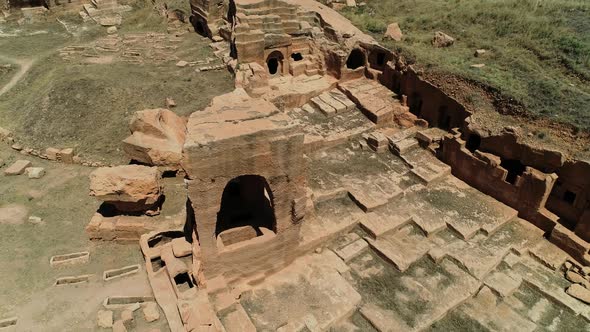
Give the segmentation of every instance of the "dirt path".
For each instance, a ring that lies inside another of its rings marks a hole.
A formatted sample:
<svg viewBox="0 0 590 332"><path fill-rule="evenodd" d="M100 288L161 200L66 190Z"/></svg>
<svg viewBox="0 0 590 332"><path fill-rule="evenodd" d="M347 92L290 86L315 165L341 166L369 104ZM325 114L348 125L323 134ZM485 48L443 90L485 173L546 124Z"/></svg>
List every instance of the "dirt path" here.
<svg viewBox="0 0 590 332"><path fill-rule="evenodd" d="M30 69L35 61L35 59L20 59L12 58L0 55L0 60L7 61L19 65L19 69L18 71L7 84L0 88L0 97L14 87L24 76Z"/></svg>

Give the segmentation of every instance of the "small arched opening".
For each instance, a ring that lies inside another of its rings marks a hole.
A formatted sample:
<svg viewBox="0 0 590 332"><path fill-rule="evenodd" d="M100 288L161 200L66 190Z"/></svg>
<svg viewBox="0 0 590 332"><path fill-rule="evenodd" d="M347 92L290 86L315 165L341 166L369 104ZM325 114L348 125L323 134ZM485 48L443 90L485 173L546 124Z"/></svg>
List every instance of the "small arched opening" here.
<svg viewBox="0 0 590 332"><path fill-rule="evenodd" d="M421 97L418 93L414 93L411 99L410 112L416 116L419 117L421 116L422 107L423 105L423 101Z"/></svg>
<svg viewBox="0 0 590 332"><path fill-rule="evenodd" d="M438 115L438 127L445 130L450 130L451 128L451 116L449 115L449 111L447 106L442 106L439 108Z"/></svg>
<svg viewBox="0 0 590 332"><path fill-rule="evenodd" d="M202 36L207 37L208 37L205 23L201 20L195 17L196 16L191 16L190 20L193 26L196 33Z"/></svg>
<svg viewBox="0 0 590 332"><path fill-rule="evenodd" d="M297 62L303 60L303 55L300 53L293 53L291 56L292 59Z"/></svg>
<svg viewBox="0 0 590 332"><path fill-rule="evenodd" d="M215 233L216 237L221 237L224 245L228 245L247 240L263 235L264 231L261 228L267 229L276 232L276 220L274 210L274 199L268 183L264 177L256 175L244 175L233 179L228 182L223 192L221 202L220 209L218 213Z"/></svg>
<svg viewBox="0 0 590 332"><path fill-rule="evenodd" d="M351 51L346 63L347 68L355 70L366 65L366 56L364 52L357 48L356 48Z"/></svg>
<svg viewBox="0 0 590 332"><path fill-rule="evenodd" d="M481 145L481 137L477 134L474 133L470 134L468 139L466 143L466 147L470 152L474 153Z"/></svg>
<svg viewBox="0 0 590 332"><path fill-rule="evenodd" d="M282 72L283 58L284 60L283 54L279 51L274 51L268 56L267 61L267 65L268 71L270 75L274 75L281 74Z"/></svg>

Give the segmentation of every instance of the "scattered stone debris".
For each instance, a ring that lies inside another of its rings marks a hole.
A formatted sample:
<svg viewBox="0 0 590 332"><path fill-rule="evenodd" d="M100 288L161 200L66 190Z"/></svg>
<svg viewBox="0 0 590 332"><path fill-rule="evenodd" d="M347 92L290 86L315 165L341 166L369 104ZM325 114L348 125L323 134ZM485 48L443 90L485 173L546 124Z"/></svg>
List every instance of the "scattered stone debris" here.
<svg viewBox="0 0 590 332"><path fill-rule="evenodd" d="M448 47L454 44L455 40L454 38L440 31L436 31L434 35L432 42L433 46L440 48Z"/></svg>
<svg viewBox="0 0 590 332"><path fill-rule="evenodd" d="M178 67L184 67L188 66L189 63L186 61L182 60L176 63L177 68Z"/></svg>
<svg viewBox="0 0 590 332"><path fill-rule="evenodd" d="M42 224L44 223L42 218L35 216L29 216L28 221L30 223L37 225Z"/></svg>

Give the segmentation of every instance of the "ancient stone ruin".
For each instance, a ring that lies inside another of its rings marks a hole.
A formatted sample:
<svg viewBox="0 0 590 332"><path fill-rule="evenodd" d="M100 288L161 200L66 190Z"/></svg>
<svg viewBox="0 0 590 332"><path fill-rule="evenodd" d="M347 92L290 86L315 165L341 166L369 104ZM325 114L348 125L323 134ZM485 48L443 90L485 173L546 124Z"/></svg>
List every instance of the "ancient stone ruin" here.
<svg viewBox="0 0 590 332"><path fill-rule="evenodd" d="M353 261L369 247L401 272L412 271L423 256L445 271L445 278L462 281L423 288L434 305L414 324L373 305L364 305L359 313L379 330L422 330L473 295L479 306L468 313L486 321L485 313L505 310L490 299L508 296L525 281L535 287L544 278L521 270L510 276L491 271L502 262L511 267L531 256L556 271L569 259L568 278L586 284L582 267L590 264L590 163L543 147L525 144L517 130L509 127L494 131L479 126L465 107L422 78L401 57L382 46L329 7L312 0L193 0L191 21L196 32L213 40L212 47L235 78L235 91L215 97L208 106L184 119L165 109L137 111L130 124L130 136L123 141L123 148L133 165L100 168L91 175L90 193L103 203L86 229L91 239L139 241L154 295L173 331L255 331L251 318L257 314L245 307L249 300L272 297L254 287L267 280L271 288L283 282L282 275L292 273L313 284L313 273L329 264L339 272L325 270L323 287L333 289L329 314L318 312L302 317L286 317L277 331L326 330L361 304L361 297L343 278ZM179 227L167 228L152 219L165 204L162 171L184 177L186 204ZM562 287L555 297L578 314L589 318L588 309L566 295ZM513 317L511 329L532 331L532 323ZM433 42L438 48L450 45L454 39L438 32ZM322 252L319 247L346 234L340 247ZM554 255L542 240L543 235L569 255ZM571 286L567 293L581 300L587 295L585 287ZM518 230L502 234L509 223L518 223ZM438 235L451 231L457 243ZM367 237L349 232L359 225ZM459 192L464 200L457 204L453 197ZM314 259L305 256L317 249Z"/></svg>

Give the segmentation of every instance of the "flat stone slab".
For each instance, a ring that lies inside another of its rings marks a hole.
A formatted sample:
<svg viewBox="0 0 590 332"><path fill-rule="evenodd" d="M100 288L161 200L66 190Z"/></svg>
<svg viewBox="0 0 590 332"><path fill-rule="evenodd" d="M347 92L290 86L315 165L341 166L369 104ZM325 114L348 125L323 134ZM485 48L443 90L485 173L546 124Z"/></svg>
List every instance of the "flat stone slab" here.
<svg viewBox="0 0 590 332"><path fill-rule="evenodd" d="M241 305L238 305L235 310L229 313L221 318L221 322L227 332L256 332L256 328Z"/></svg>
<svg viewBox="0 0 590 332"><path fill-rule="evenodd" d="M390 232L395 231L412 221L412 218L409 216L397 215L384 215L372 212L367 214L360 224L363 229L368 232L373 239L377 239L382 236Z"/></svg>
<svg viewBox="0 0 590 332"><path fill-rule="evenodd" d="M378 331L422 331L443 317L451 310L468 299L476 293L480 285L478 281L449 260L445 260L438 265L426 260L422 260L403 273L395 272L386 272L385 278L389 287L387 291L378 289L372 290L370 294L365 294L366 303L361 309L361 313ZM376 278L373 274L363 278Z"/></svg>
<svg viewBox="0 0 590 332"><path fill-rule="evenodd" d="M393 184L388 188L383 188L375 184L367 186L366 183L364 186L356 185L348 186L349 197L365 212L370 212L386 204L391 200L403 194L403 191L398 187Z"/></svg>
<svg viewBox="0 0 590 332"><path fill-rule="evenodd" d="M383 257L395 266L400 271L405 271L415 262L427 254L429 250L436 246L423 235L417 232L415 227L409 225L394 233L376 240L369 238L366 239L370 246Z"/></svg>
<svg viewBox="0 0 590 332"><path fill-rule="evenodd" d="M504 298L509 296L521 285L522 279L514 274L501 272L493 272L484 279L484 284L496 293L501 297Z"/></svg>
<svg viewBox="0 0 590 332"><path fill-rule="evenodd" d="M363 239L358 239L352 243L345 246L345 247L334 251L340 258L346 262L350 261L352 259L358 255L364 250L368 248L367 242Z"/></svg>
<svg viewBox="0 0 590 332"><path fill-rule="evenodd" d="M490 251L483 247L475 243L461 242L454 242L445 248L447 251L447 255L457 262L467 271L473 276L479 280L483 280L497 265L499 265L503 258L507 254L509 249L502 251Z"/></svg>
<svg viewBox="0 0 590 332"><path fill-rule="evenodd" d="M552 269L552 270L556 270L562 266L566 261L568 257L567 253L548 241L541 241L534 247L530 249L530 255L536 259L544 265Z"/></svg>
<svg viewBox="0 0 590 332"><path fill-rule="evenodd" d="M509 306L503 302L498 301L496 297L488 287L483 287L477 295L460 307L461 311L491 331L533 331L537 328L536 324L521 316Z"/></svg>
<svg viewBox="0 0 590 332"><path fill-rule="evenodd" d="M397 317L397 315L394 311L390 310L383 309L374 304L370 303L361 307L359 311L362 316L377 330L381 332L409 331L410 327L405 324L401 318Z"/></svg>
<svg viewBox="0 0 590 332"><path fill-rule="evenodd" d="M188 256L192 254L192 244L188 242L185 238L176 238L171 241L172 249L174 256L179 258Z"/></svg>
<svg viewBox="0 0 590 332"><path fill-rule="evenodd" d="M285 324L297 330L304 328L310 324L319 330L329 330L329 328L354 312L361 301L361 296L343 277L338 271L337 266L344 264L332 251L327 250L320 254L314 254L302 257L281 271L267 278L263 284L241 295L241 303L253 323L258 330L276 330Z"/></svg>
<svg viewBox="0 0 590 332"><path fill-rule="evenodd" d="M568 295L564 290L572 284L561 275L556 273L543 264L530 257L523 257L522 261L518 264L514 266L513 270L518 276L522 278L523 283L535 289L553 301L560 303L564 307L571 312L577 315L581 315L590 321L590 306Z"/></svg>
<svg viewBox="0 0 590 332"><path fill-rule="evenodd" d="M517 211L478 191L452 176L449 176L442 181L428 187L422 198L438 210L441 211L441 215L446 217L448 227L452 229L464 239L468 240L480 231L487 235L491 235L502 226L517 217Z"/></svg>
<svg viewBox="0 0 590 332"><path fill-rule="evenodd" d="M26 169L32 166L31 162L27 160L18 160L15 162L10 166L4 170L4 174L8 176L20 175L24 173Z"/></svg>

